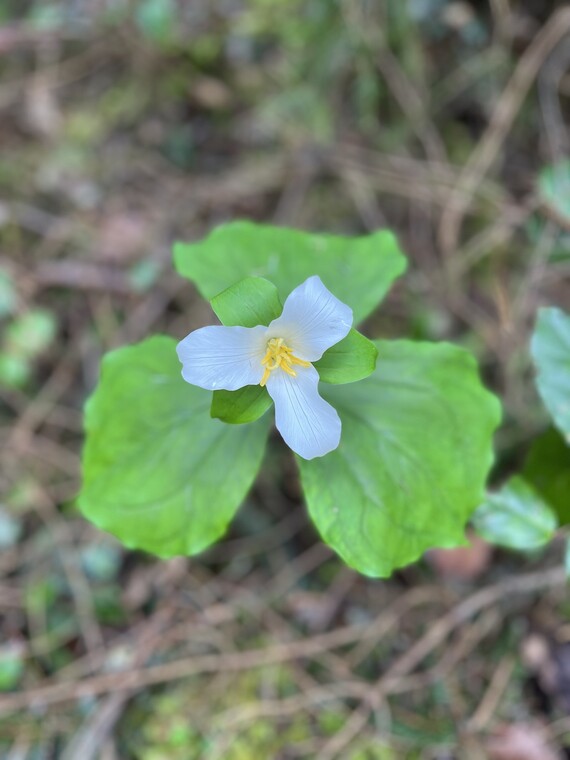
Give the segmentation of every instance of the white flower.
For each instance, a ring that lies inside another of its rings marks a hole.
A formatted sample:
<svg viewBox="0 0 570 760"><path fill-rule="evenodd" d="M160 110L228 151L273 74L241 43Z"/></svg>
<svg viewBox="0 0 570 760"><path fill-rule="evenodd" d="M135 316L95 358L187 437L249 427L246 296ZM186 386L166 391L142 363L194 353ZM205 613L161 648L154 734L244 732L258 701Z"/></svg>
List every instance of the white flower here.
<svg viewBox="0 0 570 760"><path fill-rule="evenodd" d="M341 431L341 422L336 410L318 394L319 374L311 364L321 358L324 352L344 338L350 331L353 319L352 310L333 295L316 275L293 290L285 302L282 314L267 326L243 327L209 326L192 332L178 344L177 353L183 366L182 375L187 382L209 390L223 389L233 391L248 385L265 385L274 402L276 426L288 446L305 459L323 456L339 446Z"/></svg>

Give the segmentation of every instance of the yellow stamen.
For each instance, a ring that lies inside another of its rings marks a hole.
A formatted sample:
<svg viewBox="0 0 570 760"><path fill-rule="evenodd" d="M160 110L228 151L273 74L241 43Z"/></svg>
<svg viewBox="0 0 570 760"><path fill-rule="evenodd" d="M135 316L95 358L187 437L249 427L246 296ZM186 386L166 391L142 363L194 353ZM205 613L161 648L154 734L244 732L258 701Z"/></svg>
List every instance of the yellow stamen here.
<svg viewBox="0 0 570 760"><path fill-rule="evenodd" d="M271 338L267 344L267 351L261 363L265 368L260 384L263 388L266 384L272 371L280 368L294 378L297 374L293 368L293 365L307 367L311 366L310 362L304 361L293 355L293 349L284 344L284 338Z"/></svg>

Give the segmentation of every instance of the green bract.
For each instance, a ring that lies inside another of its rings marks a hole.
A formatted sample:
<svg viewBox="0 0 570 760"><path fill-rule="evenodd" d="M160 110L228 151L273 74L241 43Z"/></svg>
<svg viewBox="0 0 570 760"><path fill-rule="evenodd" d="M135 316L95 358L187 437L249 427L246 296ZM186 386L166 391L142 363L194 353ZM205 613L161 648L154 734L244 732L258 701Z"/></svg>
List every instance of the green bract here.
<svg viewBox="0 0 570 760"><path fill-rule="evenodd" d="M262 416L273 404L266 388L259 386L247 386L236 391L230 391L222 390L213 392L211 410L211 416L231 424L242 424L252 422Z"/></svg>
<svg viewBox="0 0 570 760"><path fill-rule="evenodd" d="M227 326L241 325L247 327L267 325L281 314L282 306L276 286L263 278L249 277L228 288L211 300L212 308L222 323ZM374 371L378 352L373 343L353 328L346 338L327 351L315 365L321 380L328 383L350 383L365 378ZM213 391L211 415L228 423L239 424L247 423L259 418L272 404L266 389L258 386L248 386L236 391Z"/></svg>
<svg viewBox="0 0 570 760"><path fill-rule="evenodd" d="M248 277L234 284L210 300L210 304L219 319L225 326L235 326L254 327L258 325L266 325L279 316L282 310L282 306L276 286L267 280L259 277Z"/></svg>
<svg viewBox="0 0 570 760"><path fill-rule="evenodd" d="M346 337L326 352L321 359L314 363L322 382L334 384L344 384L359 381L369 376L375 369L378 355L378 351L374 343L358 332L353 328Z"/></svg>
<svg viewBox="0 0 570 760"><path fill-rule="evenodd" d="M474 359L465 351L454 346L401 341L373 343L354 329L314 363L320 378L319 393L337 409L343 424L340 447L324 457L298 461L309 512L323 538L352 566L368 575L385 576L435 546L464 544L464 524L483 497L486 475L492 460L492 435L500 416L498 401L480 383ZM173 339L160 336L115 352L105 357L100 383L87 405L83 488L78 502L87 518L118 536L127 546L145 549L161 556L197 553L222 535L254 479L261 464L272 413L265 414L273 403L265 388L251 385L232 392L218 390L211 394L183 381ZM281 314L282 302L297 285L317 274L331 291L354 311L355 325L375 309L406 264L393 235L386 231L351 239L237 222L220 227L202 242L175 246L177 270L196 284L224 325L251 327L267 325Z"/></svg>

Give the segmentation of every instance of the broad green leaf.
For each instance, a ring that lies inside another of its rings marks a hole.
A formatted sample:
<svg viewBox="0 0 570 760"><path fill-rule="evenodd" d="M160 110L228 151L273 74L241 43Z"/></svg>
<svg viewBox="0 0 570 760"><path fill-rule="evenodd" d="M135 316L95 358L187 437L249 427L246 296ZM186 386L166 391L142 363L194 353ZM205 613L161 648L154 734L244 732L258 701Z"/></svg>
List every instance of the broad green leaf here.
<svg viewBox="0 0 570 760"><path fill-rule="evenodd" d="M273 403L265 387L258 386L246 386L236 391L219 390L214 392L211 407L211 417L219 419L226 423L235 424L241 424L253 422L263 415Z"/></svg>
<svg viewBox="0 0 570 760"><path fill-rule="evenodd" d="M538 548L552 539L557 526L556 516L535 490L521 476L514 476L498 491L489 495L473 516L473 524L476 530L483 538L491 543L513 549L528 550Z"/></svg>
<svg viewBox="0 0 570 760"><path fill-rule="evenodd" d="M539 313L531 343L531 352L538 370L538 374L536 382L539 393L555 424L566 440L570 442L570 317L558 308L542 308Z"/></svg>
<svg viewBox="0 0 570 760"><path fill-rule="evenodd" d="M538 185L540 196L543 201L560 223L570 228L570 159L565 159L554 165L544 167L540 173Z"/></svg>
<svg viewBox="0 0 570 760"><path fill-rule="evenodd" d="M264 278L256 277L250 277L242 280L228 288L211 299L210 303L214 311L222 323L227 326L237 326L254 327L260 325L267 325L281 314L282 306L276 286Z"/></svg>
<svg viewBox="0 0 570 760"><path fill-rule="evenodd" d="M331 292L354 310L355 326L375 309L384 297L394 280L405 271L406 261L393 234L385 229L366 236L351 238L310 233L238 220L218 227L205 239L196 243L177 243L174 248L174 261L177 272L195 283L203 296L208 300L245 277L254 276L266 277L277 286L280 297L284 300L294 288L313 275L319 275Z"/></svg>
<svg viewBox="0 0 570 760"><path fill-rule="evenodd" d="M551 428L534 441L524 465L522 473L524 478L556 513L561 524L570 524L570 448L556 429Z"/></svg>
<svg viewBox="0 0 570 760"><path fill-rule="evenodd" d="M368 377L375 369L378 351L374 343L353 328L344 339L329 349L314 366L318 370L321 381L326 383L337 384L351 383Z"/></svg>
<svg viewBox="0 0 570 760"><path fill-rule="evenodd" d="M102 529L114 534L128 547L143 549L163 557L194 554L204 549L223 534L254 480L262 459L269 423L268 418L247 426L230 426L210 417L211 393L183 382L175 349L176 340L163 336L156 336L136 345L113 351L104 358L100 383L86 406L86 443L83 455L83 484L78 503L84 515Z"/></svg>
<svg viewBox="0 0 570 760"><path fill-rule="evenodd" d="M485 479L493 459L492 436L501 416L498 400L481 385L474 358L464 350L447 344L378 341L379 358L374 375L347 387L321 385L321 392L339 412L343 426L340 448L322 458L309 461L299 460L302 482L311 516L323 539L351 566L368 576L387 577L397 568L414 561L429 548L465 544L464 526L471 513L483 498Z"/></svg>

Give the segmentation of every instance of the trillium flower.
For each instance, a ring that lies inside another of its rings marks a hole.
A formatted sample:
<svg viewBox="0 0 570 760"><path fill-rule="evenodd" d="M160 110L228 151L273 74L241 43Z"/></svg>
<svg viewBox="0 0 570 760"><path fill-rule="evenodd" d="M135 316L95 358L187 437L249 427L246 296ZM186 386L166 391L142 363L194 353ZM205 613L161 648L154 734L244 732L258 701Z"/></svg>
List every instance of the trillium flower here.
<svg viewBox="0 0 570 760"><path fill-rule="evenodd" d="M335 409L318 394L319 374L313 365L327 350L345 337L351 329L353 318L352 310L335 297L324 285L318 276L312 276L292 291L286 300L281 315L267 326L246 327L232 326L208 326L192 332L178 344L177 353L183 366L182 375L187 382L205 389L234 391L249 385L265 386L274 403L276 427L289 447L306 460L322 456L339 447L341 431L341 421Z"/></svg>

